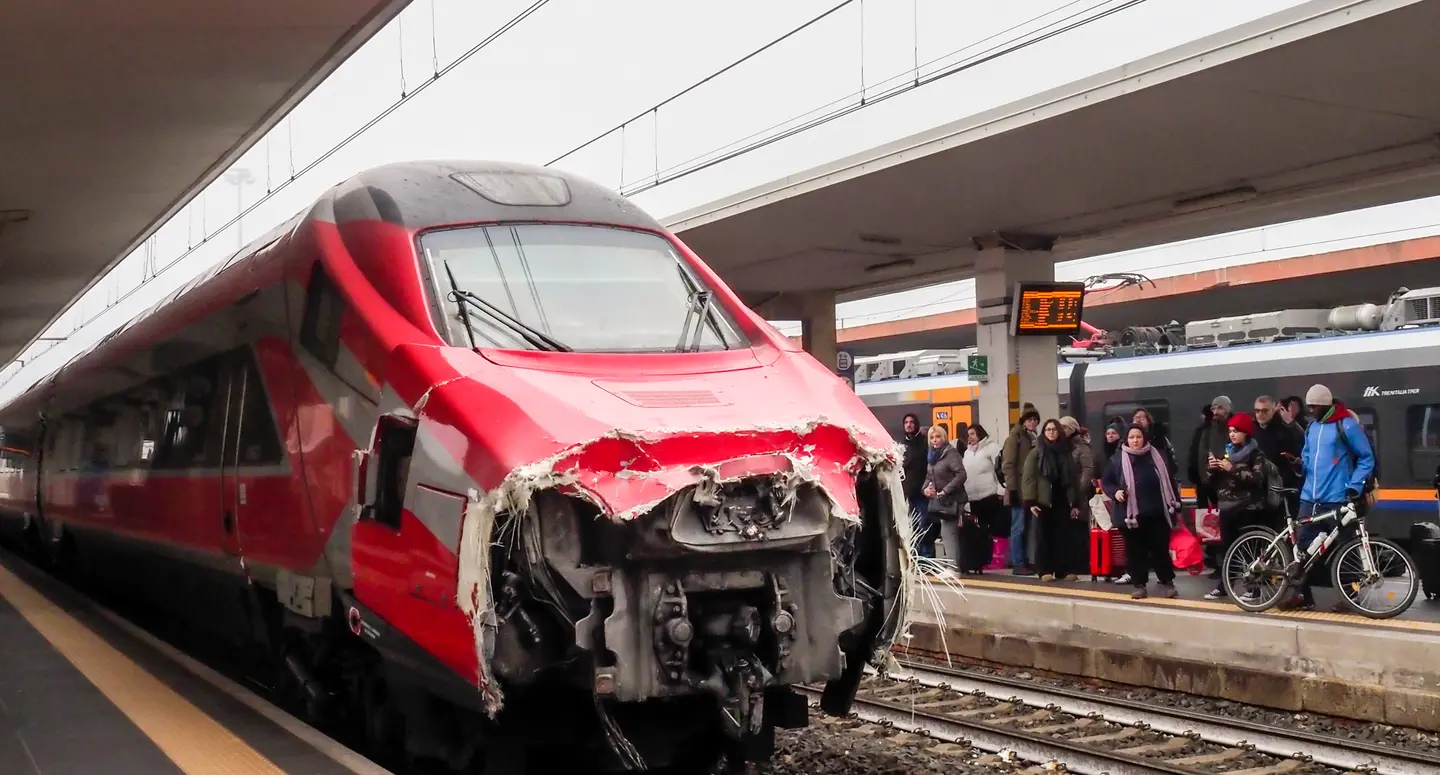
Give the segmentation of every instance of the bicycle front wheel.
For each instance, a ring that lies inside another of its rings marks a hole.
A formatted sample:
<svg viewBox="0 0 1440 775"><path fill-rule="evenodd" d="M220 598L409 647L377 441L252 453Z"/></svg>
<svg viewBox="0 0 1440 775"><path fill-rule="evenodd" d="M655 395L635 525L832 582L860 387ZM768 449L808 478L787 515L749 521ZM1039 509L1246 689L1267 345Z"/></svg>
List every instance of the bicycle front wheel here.
<svg viewBox="0 0 1440 775"><path fill-rule="evenodd" d="M1334 556L1331 571L1332 583L1348 607L1369 618L1382 619L1395 617L1409 608L1420 590L1419 576L1413 561L1399 545L1388 539L1371 537L1369 543L1373 572L1367 572L1364 561L1365 545L1357 538L1344 545Z"/></svg>
<svg viewBox="0 0 1440 775"><path fill-rule="evenodd" d="M1290 585L1286 572L1291 563L1292 551L1288 541L1276 539L1276 534L1269 530L1258 530L1245 533L1238 537L1226 553L1221 563L1222 583L1231 600L1241 609L1252 612L1261 612L1271 609L1284 599L1289 591Z"/></svg>

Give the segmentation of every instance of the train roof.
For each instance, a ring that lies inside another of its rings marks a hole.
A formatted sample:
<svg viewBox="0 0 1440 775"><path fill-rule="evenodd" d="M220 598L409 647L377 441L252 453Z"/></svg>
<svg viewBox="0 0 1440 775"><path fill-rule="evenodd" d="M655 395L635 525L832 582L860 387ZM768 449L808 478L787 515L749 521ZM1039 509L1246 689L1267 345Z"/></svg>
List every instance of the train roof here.
<svg viewBox="0 0 1440 775"><path fill-rule="evenodd" d="M534 222L541 221L594 223L664 232L663 226L633 203L613 191L573 173L527 164L487 160L429 160L391 163L363 170L324 191L306 208L196 276L88 346L0 408L0 416L10 415L18 408L25 412L45 397L65 373L109 348L110 343L203 287L218 281L230 269L250 258L262 262L271 247L311 219L339 224L379 220L416 232L427 228L498 222Z"/></svg>
<svg viewBox="0 0 1440 775"><path fill-rule="evenodd" d="M625 197L581 176L559 170L511 162L476 160L435 160L392 163L367 169L334 186L320 201L332 201L334 221L340 223L356 220L380 220L414 230L454 224L506 221L563 221L599 223L661 231L662 225ZM311 214L322 218L319 205Z"/></svg>
<svg viewBox="0 0 1440 775"><path fill-rule="evenodd" d="M1180 351L1094 361L1087 365L1086 384L1096 389L1161 385L1221 383L1250 378L1282 377L1339 371L1356 372L1411 367L1440 366L1440 326L1389 331L1358 333L1318 337L1279 342ZM905 379L881 380L856 384L857 393L873 402L902 393L972 386L978 384L963 373ZM1075 367L1070 363L1057 364L1057 377L1064 382Z"/></svg>

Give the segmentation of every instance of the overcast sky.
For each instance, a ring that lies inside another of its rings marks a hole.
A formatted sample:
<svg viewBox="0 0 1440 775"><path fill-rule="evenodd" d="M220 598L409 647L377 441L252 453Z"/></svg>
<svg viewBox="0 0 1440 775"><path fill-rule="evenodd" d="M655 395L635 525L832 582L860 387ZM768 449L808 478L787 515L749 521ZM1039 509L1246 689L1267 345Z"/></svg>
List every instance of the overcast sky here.
<svg viewBox="0 0 1440 775"><path fill-rule="evenodd" d="M74 334L60 346L36 345L5 372L4 401L205 269L256 237L309 205L323 190L359 170L382 163L419 158L495 158L544 164L597 137L602 139L557 164L627 193L661 220L726 195L1121 65L1300 3L1295 0L1149 0L1054 38L703 170L691 172L698 164L836 108L956 64L991 49L1124 4L1124 0L732 0L724 4L651 0L552 0L338 150L338 144L521 13L534 0L415 0L399 19L383 30L235 166L249 170L255 182L238 187L222 177L64 316L47 336ZM1057 270L1062 279L1104 271L1143 271L1153 277L1438 232L1434 199L1064 265ZM965 281L840 306L843 325L943 312L973 303L973 284ZM649 108L837 4L842 8L783 43L654 112ZM148 266L169 268L136 292ZM235 228L236 211L253 207Z"/></svg>

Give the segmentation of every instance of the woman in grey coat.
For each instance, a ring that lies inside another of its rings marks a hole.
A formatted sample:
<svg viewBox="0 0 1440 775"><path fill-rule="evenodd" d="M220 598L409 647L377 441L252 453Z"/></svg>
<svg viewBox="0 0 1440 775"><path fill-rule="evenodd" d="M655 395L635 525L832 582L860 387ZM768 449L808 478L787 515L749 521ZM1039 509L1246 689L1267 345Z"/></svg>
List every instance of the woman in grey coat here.
<svg viewBox="0 0 1440 775"><path fill-rule="evenodd" d="M966 474L962 456L956 448L948 443L947 433L943 426L933 425L928 432L927 474L924 486L924 495L928 500L929 516L940 523L942 540L946 555L957 568L964 567L959 561L961 543L960 521L967 498L965 487Z"/></svg>

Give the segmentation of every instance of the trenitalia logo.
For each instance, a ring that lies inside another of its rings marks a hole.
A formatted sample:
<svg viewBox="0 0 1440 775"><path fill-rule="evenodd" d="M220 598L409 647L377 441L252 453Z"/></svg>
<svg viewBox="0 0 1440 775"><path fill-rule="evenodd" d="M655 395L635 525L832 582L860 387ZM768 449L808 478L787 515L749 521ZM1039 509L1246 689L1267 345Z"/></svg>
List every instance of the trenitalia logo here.
<svg viewBox="0 0 1440 775"><path fill-rule="evenodd" d="M1392 390L1382 390L1377 386L1368 386L1364 388L1363 397L1367 398L1399 396L1408 395L1414 395L1420 393L1419 388L1411 388Z"/></svg>

